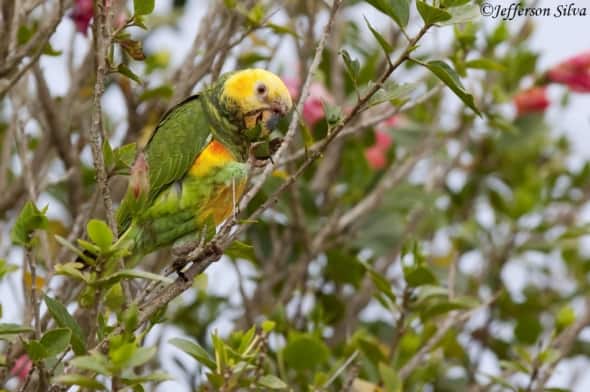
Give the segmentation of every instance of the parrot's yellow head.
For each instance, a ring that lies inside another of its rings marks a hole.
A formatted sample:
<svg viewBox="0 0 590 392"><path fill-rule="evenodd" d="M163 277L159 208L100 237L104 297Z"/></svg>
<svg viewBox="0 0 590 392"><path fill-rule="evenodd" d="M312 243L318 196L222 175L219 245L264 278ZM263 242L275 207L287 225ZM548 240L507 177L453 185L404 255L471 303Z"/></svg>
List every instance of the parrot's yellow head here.
<svg viewBox="0 0 590 392"><path fill-rule="evenodd" d="M281 79L271 72L261 69L245 69L230 74L225 81L221 93L221 101L225 103L227 107L231 107L244 128L249 129L259 125L265 133L273 130L277 125L279 120L291 110L292 104L290 93Z"/></svg>

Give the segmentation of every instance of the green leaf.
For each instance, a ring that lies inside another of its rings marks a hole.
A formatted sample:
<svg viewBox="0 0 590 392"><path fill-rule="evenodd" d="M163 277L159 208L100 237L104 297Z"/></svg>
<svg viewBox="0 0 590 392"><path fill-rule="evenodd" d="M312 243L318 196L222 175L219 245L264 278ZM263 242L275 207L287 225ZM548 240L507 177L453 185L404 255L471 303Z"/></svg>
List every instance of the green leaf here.
<svg viewBox="0 0 590 392"><path fill-rule="evenodd" d="M272 23L267 23L263 26L269 28L275 32L276 34L281 35L287 34L291 35L295 38L299 39L300 37L297 33L297 32L286 26L283 26Z"/></svg>
<svg viewBox="0 0 590 392"><path fill-rule="evenodd" d="M376 30L373 27L367 19L368 18L364 17L366 23L369 29L381 47L387 56L388 55L393 51L393 48L381 34Z"/></svg>
<svg viewBox="0 0 590 392"><path fill-rule="evenodd" d="M63 264L55 264L54 269L56 274L61 275L68 276L75 279L83 281L87 283L88 281L88 276L80 271L84 266L84 264L76 262L70 262Z"/></svg>
<svg viewBox="0 0 590 392"><path fill-rule="evenodd" d="M346 68L347 71L351 79L352 79L355 83L358 78L358 77L360 70L360 63L357 59L353 59L350 55L345 49L341 49L340 53L344 61Z"/></svg>
<svg viewBox="0 0 590 392"><path fill-rule="evenodd" d="M240 54L237 60L239 68L246 68L253 67L257 63L264 61L270 61L270 57L267 55L255 52L245 52Z"/></svg>
<svg viewBox="0 0 590 392"><path fill-rule="evenodd" d="M28 42L32 36L36 28L32 29L25 25L23 25L18 28L16 36L18 45L22 45Z"/></svg>
<svg viewBox="0 0 590 392"><path fill-rule="evenodd" d="M135 353L139 349L135 342L125 341L123 335L118 335L110 338L110 342L108 356L111 361L112 365L116 371L126 368L130 360Z"/></svg>
<svg viewBox="0 0 590 392"><path fill-rule="evenodd" d="M90 265L95 265L95 260L82 252L81 250L77 248L66 239L58 235L53 236L57 242L72 251L86 263Z"/></svg>
<svg viewBox="0 0 590 392"><path fill-rule="evenodd" d="M40 343L44 348L48 356L54 356L62 352L69 346L72 335L72 331L68 328L59 328L48 331L44 334L40 340Z"/></svg>
<svg viewBox="0 0 590 392"><path fill-rule="evenodd" d="M386 392L402 392L403 390L402 385L402 381L398 374L392 367L388 366L381 361L378 366L380 375L385 387Z"/></svg>
<svg viewBox="0 0 590 392"><path fill-rule="evenodd" d="M322 101L323 109L324 109L325 117L326 120L329 125L333 125L337 124L341 121L342 117L342 112L339 106L331 104L326 101Z"/></svg>
<svg viewBox="0 0 590 392"><path fill-rule="evenodd" d="M171 98L173 94L173 90L172 86L168 85L162 85L157 87L150 89L144 91L138 98L140 102L156 98L162 98L167 99ZM135 142L131 145L135 146Z"/></svg>
<svg viewBox="0 0 590 392"><path fill-rule="evenodd" d="M158 281L168 284L172 283L173 280L164 276L157 274L145 271L139 270L126 269L115 273L103 278L96 281L95 284L102 286L102 285L109 286L122 280L126 278L137 278Z"/></svg>
<svg viewBox="0 0 590 392"><path fill-rule="evenodd" d="M28 333L33 331L34 330L28 327L10 323L1 323L0 326L0 336L7 335L12 335L22 333Z"/></svg>
<svg viewBox="0 0 590 392"><path fill-rule="evenodd" d="M113 151L114 155L115 165L115 172L118 174L128 175L133 164L137 153L137 147L136 143L129 143L118 148Z"/></svg>
<svg viewBox="0 0 590 392"><path fill-rule="evenodd" d="M74 358L69 362L78 369L88 370L99 374L106 375L110 375L111 373L108 368L108 361L106 357L101 354L93 353L95 354L84 356L79 356Z"/></svg>
<svg viewBox="0 0 590 392"><path fill-rule="evenodd" d="M254 251L254 247L241 241L236 240L231 243L229 247L224 250L224 254L234 259L238 259L239 258L248 260L252 261L256 259L255 253Z"/></svg>
<svg viewBox="0 0 590 392"><path fill-rule="evenodd" d="M51 382L55 384L70 385L77 385L82 387L91 389L96 390L106 390L106 387L101 383L97 381L92 378L82 375L78 374L65 374L52 378Z"/></svg>
<svg viewBox="0 0 590 392"><path fill-rule="evenodd" d="M276 390L285 389L289 386L288 385L280 379L277 377L273 375L266 375L262 377L258 380L258 384L263 387Z"/></svg>
<svg viewBox="0 0 590 392"><path fill-rule="evenodd" d="M147 30L147 26L145 24L144 16L142 15L137 15L137 14L133 16L132 25L135 26L136 26L144 30Z"/></svg>
<svg viewBox="0 0 590 392"><path fill-rule="evenodd" d="M78 355L81 355L86 353L85 337L80 327L76 321L68 312L64 305L45 295L44 300L52 316L60 327L69 328L72 332L71 342L74 353Z"/></svg>
<svg viewBox="0 0 590 392"><path fill-rule="evenodd" d="M137 15L148 15L152 13L154 9L155 4L155 0L135 0L133 1L134 7L134 13Z"/></svg>
<svg viewBox="0 0 590 392"><path fill-rule="evenodd" d="M556 321L556 326L558 330L562 330L573 324L576 320L576 316L574 311L572 307L568 305L560 309L557 313L555 323Z"/></svg>
<svg viewBox="0 0 590 392"><path fill-rule="evenodd" d="M472 22L478 20L481 16L481 12L479 6L473 2L459 6L447 8L446 10L451 16L451 18L438 24L442 25L448 25L464 23Z"/></svg>
<svg viewBox="0 0 590 392"><path fill-rule="evenodd" d="M141 384L151 382L161 382L174 379L170 375L162 371L156 371L149 374L137 376L127 377L121 379L126 385L130 385Z"/></svg>
<svg viewBox="0 0 590 392"><path fill-rule="evenodd" d="M432 25L437 23L446 21L451 19L451 14L446 11L439 8L434 7L421 0L416 0L416 6L420 14L426 25Z"/></svg>
<svg viewBox="0 0 590 392"><path fill-rule="evenodd" d="M203 273L196 275L193 280L193 288L200 292L206 292L208 285L208 275L204 273Z"/></svg>
<svg viewBox="0 0 590 392"><path fill-rule="evenodd" d="M276 324L277 323L271 320L264 320L261 325L263 332L268 333L275 329Z"/></svg>
<svg viewBox="0 0 590 392"><path fill-rule="evenodd" d="M78 244L78 245L88 252L92 255L98 255L102 252L100 247L91 242L82 239L78 239L76 240ZM94 262L90 265L94 265L97 263L95 262ZM105 249L106 252L109 249Z"/></svg>
<svg viewBox="0 0 590 392"><path fill-rule="evenodd" d="M449 65L442 61L438 60L434 60L427 63L421 63L421 65L425 66L452 90L459 98L479 116L481 116L481 113L475 104L473 96L466 91L463 86L455 70L452 69Z"/></svg>
<svg viewBox="0 0 590 392"><path fill-rule="evenodd" d="M34 362L37 362L48 357L49 355L43 346L40 342L36 340L31 340L33 341L25 342L25 349L29 358Z"/></svg>
<svg viewBox="0 0 590 392"><path fill-rule="evenodd" d="M44 47L43 50L43 54L46 55L54 57L58 56L62 54L62 51L57 50L53 48L51 44L48 42L47 42Z"/></svg>
<svg viewBox="0 0 590 392"><path fill-rule="evenodd" d="M329 357L330 351L324 342L313 335L307 334L293 334L290 338L287 344L283 350L283 356L288 366L298 371L311 370L326 362Z"/></svg>
<svg viewBox="0 0 590 392"><path fill-rule="evenodd" d="M436 278L432 272L429 269L422 265L414 265L409 267L404 267L404 273L407 284L411 287L417 287L423 285L428 285L436 283Z"/></svg>
<svg viewBox="0 0 590 392"><path fill-rule="evenodd" d="M133 354L126 363L126 367L133 368L145 364L155 356L157 349L156 347L140 347L135 350Z"/></svg>
<svg viewBox="0 0 590 392"><path fill-rule="evenodd" d="M170 340L169 339L169 343L175 346L194 358L200 363L205 366L211 370L216 369L216 364L208 352L201 346L197 343L185 339L179 338L174 338Z"/></svg>
<svg viewBox="0 0 590 392"><path fill-rule="evenodd" d="M16 265L8 263L5 259L0 259L0 280L3 278L8 274L18 270L20 268Z"/></svg>
<svg viewBox="0 0 590 392"><path fill-rule="evenodd" d="M108 250L112 244L113 240L113 234L109 227L104 221L95 219L91 219L87 225L87 232L90 239L101 248L102 252Z"/></svg>
<svg viewBox="0 0 590 392"><path fill-rule="evenodd" d="M47 228L48 221L45 214L47 207L40 211L31 201L28 201L23 207L18 216L11 232L11 239L13 243L26 247L31 246L31 236L34 231L38 229L43 229Z"/></svg>
<svg viewBox="0 0 590 392"><path fill-rule="evenodd" d="M466 68L488 70L504 72L507 68L503 65L491 59L485 58L480 58L467 61L465 64Z"/></svg>
<svg viewBox="0 0 590 392"><path fill-rule="evenodd" d="M386 81L383 85L370 99L368 103L369 106L374 106L386 102L391 102L399 106L405 102L416 89L420 85L417 83L408 83L399 85L391 81ZM374 84L370 82L367 88L371 88Z"/></svg>
<svg viewBox="0 0 590 392"><path fill-rule="evenodd" d="M218 335L216 330L211 336L217 364L220 368L224 368L228 363L228 355L226 346L223 340Z"/></svg>
<svg viewBox="0 0 590 392"><path fill-rule="evenodd" d="M138 325L139 315L138 307L136 303L132 303L123 313L121 317L123 321L123 325L126 332L133 332Z"/></svg>
<svg viewBox="0 0 590 392"><path fill-rule="evenodd" d="M403 30L408 24L410 11L409 8L410 4L409 0L367 0L367 2L382 12L390 16Z"/></svg>
<svg viewBox="0 0 590 392"><path fill-rule="evenodd" d="M475 307L479 305L479 302L473 298L469 297L459 297L452 300L444 299L439 301L435 301L434 303L427 305L423 312L421 312L422 317L427 318L431 318L454 310L465 309L470 309Z"/></svg>
<svg viewBox="0 0 590 392"><path fill-rule="evenodd" d="M141 80L138 75L135 74L127 65L123 64L119 64L117 68L117 72L133 80L139 84L141 84ZM138 1L142 1L140 0L135 0Z"/></svg>
<svg viewBox="0 0 590 392"><path fill-rule="evenodd" d="M516 319L516 326L514 330L514 334L519 341L526 344L532 344L536 343L539 337L543 330L543 328L539 319L538 316L532 315L522 315Z"/></svg>
<svg viewBox="0 0 590 392"><path fill-rule="evenodd" d="M102 150L103 155L104 159L104 163L106 168L110 168L114 163L114 157L112 148L108 140L105 139L103 143Z"/></svg>
<svg viewBox="0 0 590 392"><path fill-rule="evenodd" d="M384 294L394 305L396 301L396 297L391 288L391 284L383 276L373 269L374 268L365 262L361 262L367 271L373 283L379 292Z"/></svg>

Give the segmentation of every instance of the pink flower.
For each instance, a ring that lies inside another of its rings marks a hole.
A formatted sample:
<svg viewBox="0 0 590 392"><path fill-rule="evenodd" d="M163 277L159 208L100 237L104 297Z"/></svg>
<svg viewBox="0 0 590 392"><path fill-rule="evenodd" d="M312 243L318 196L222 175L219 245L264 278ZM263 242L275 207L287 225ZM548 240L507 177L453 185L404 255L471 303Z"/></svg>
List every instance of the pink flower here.
<svg viewBox="0 0 590 392"><path fill-rule="evenodd" d="M387 161L386 150L384 150L377 144L372 146L365 149L364 153L368 164L371 168L375 170L379 170L383 169L387 165Z"/></svg>
<svg viewBox="0 0 590 392"><path fill-rule="evenodd" d="M539 112L544 112L550 104L546 94L546 87L534 87L530 89L522 91L515 95L513 99L515 105L519 116L530 113Z"/></svg>
<svg viewBox="0 0 590 392"><path fill-rule="evenodd" d="M398 125L399 120L399 116L394 115L382 121L378 124L377 123L376 129L380 130L387 129L391 128L397 125Z"/></svg>
<svg viewBox="0 0 590 392"><path fill-rule="evenodd" d="M333 104L334 100L330 93L325 88L321 83L313 82L310 87L309 92L309 96L304 103L302 116L305 122L311 127L312 127L320 120L325 117L323 102Z"/></svg>
<svg viewBox="0 0 590 392"><path fill-rule="evenodd" d="M310 86L308 98L304 102L302 114L303 119L309 127L313 127L317 122L325 117L323 102L334 104L334 100L332 96L320 82L312 82ZM292 98L295 100L299 97L301 80L297 77L283 77L282 79L290 93Z"/></svg>
<svg viewBox="0 0 590 392"><path fill-rule="evenodd" d="M392 139L391 135L387 132L382 130L376 130L375 133L375 140L376 138L375 146L379 147L381 150L386 151L388 150L392 143Z"/></svg>
<svg viewBox="0 0 590 392"><path fill-rule="evenodd" d="M299 78L293 77L283 77L282 79L290 94L293 100L296 100L299 96L300 81Z"/></svg>
<svg viewBox="0 0 590 392"><path fill-rule="evenodd" d="M10 371L10 374L17 377L22 381L26 379L32 367L32 362L26 354L23 354L16 360L14 365Z"/></svg>
<svg viewBox="0 0 590 392"><path fill-rule="evenodd" d="M93 8L93 0L74 0L73 12L70 16L74 23L77 31L87 36L88 27L93 16L94 9Z"/></svg>
<svg viewBox="0 0 590 392"><path fill-rule="evenodd" d="M375 126L375 141L374 145L365 149L365 156L370 167L375 170L383 169L387 163L387 152L393 143L393 139L390 133L390 129L398 123L399 118L396 115L382 121Z"/></svg>
<svg viewBox="0 0 590 392"><path fill-rule="evenodd" d="M548 71L548 78L553 82L567 85L572 91L586 93L590 93L590 50L573 57L559 64Z"/></svg>

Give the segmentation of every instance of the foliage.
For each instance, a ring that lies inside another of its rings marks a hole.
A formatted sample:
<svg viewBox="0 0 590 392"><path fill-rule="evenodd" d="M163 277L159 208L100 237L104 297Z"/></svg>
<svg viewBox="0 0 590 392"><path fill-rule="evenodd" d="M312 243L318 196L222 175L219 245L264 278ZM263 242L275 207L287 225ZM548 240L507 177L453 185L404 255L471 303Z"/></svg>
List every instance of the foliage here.
<svg viewBox="0 0 590 392"><path fill-rule="evenodd" d="M589 261L581 246L590 231L585 212L590 196L590 162L571 165L575 145L566 137L557 135L543 113L549 107L568 108L572 94L588 93L585 81L590 79L590 55L581 55L550 70L541 69L528 43L534 31L528 19L492 22L478 19L479 7L475 1L370 0L364 1L210 1L186 58L156 40L159 34L195 21L190 7L181 0L160 11L154 0L123 2L75 0L71 9L58 7L46 16L17 2L22 19L17 32L0 26L7 39L0 43L0 135L0 210L7 225L0 262L0 288L18 287L17 302L3 296L0 304L25 303L21 314L0 314L0 382L5 389L44 390L169 390L181 384L192 390L387 391L550 390L554 368L577 354L588 363L590 351L580 332L590 324ZM165 110L234 66L268 68L281 74L294 99L303 99L299 112L280 124L280 135L289 146L276 153L263 170L252 168L251 179L262 187L225 225L209 231L185 260L166 248L143 258L129 252L112 222L111 202L119 204L135 160ZM67 64L69 85L57 92L44 62L48 55ZM558 83L561 103L547 97L547 84ZM451 36L446 44L432 45L435 29ZM317 67L308 86L304 82L319 44ZM66 29L72 30L72 40L52 40ZM221 248L225 256L211 269L216 248ZM123 120L111 109L118 104L126 112ZM377 18L362 15L372 7L381 12ZM10 7L3 7L1 20L9 20ZM497 370L481 362L491 357ZM94 153L92 165L85 155L88 149ZM120 101L114 105L105 104L116 95Z"/></svg>

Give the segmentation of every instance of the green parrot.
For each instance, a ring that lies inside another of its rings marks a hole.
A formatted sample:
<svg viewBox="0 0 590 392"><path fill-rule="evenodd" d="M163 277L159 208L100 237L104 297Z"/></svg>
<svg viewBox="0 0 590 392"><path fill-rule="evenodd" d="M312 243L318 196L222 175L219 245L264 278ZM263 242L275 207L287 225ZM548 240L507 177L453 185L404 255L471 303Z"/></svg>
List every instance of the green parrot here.
<svg viewBox="0 0 590 392"><path fill-rule="evenodd" d="M245 188L249 169L249 162L253 147L268 140L269 134L292 107L292 101L288 90L280 78L271 72L260 69L246 69L225 74L201 93L188 98L167 112L162 118L144 149L139 152L133 165L127 191L117 212L117 220L120 236L117 245L126 248L134 256L145 255L163 247L172 246L197 239L207 225L218 225L229 217Z"/></svg>

